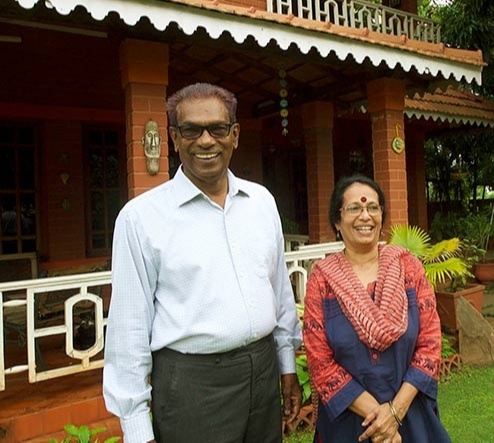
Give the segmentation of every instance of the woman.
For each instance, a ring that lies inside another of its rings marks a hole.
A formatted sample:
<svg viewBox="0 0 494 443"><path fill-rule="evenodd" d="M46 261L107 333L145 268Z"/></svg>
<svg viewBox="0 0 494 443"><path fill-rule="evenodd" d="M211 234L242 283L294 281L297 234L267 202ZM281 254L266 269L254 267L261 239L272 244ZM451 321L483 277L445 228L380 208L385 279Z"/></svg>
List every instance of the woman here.
<svg viewBox="0 0 494 443"><path fill-rule="evenodd" d="M330 203L330 223L338 238L344 242L345 249L316 263L307 284L304 320L304 339L312 381L319 395L319 408L314 442L323 443L383 442L388 443L450 443L450 438L438 419L436 399L441 347L441 334L434 293L425 276L423 267L419 260L406 250L397 246L379 244L385 213L384 193L373 180L362 176L352 176L341 180L335 187Z"/></svg>

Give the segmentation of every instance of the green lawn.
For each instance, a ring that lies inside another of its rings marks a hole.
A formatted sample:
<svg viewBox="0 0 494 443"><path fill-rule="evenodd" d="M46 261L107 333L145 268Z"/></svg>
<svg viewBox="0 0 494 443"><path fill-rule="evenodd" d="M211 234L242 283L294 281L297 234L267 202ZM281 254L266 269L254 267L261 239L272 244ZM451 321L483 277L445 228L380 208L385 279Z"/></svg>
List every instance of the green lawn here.
<svg viewBox="0 0 494 443"><path fill-rule="evenodd" d="M463 368L460 373L453 375L449 381L440 383L438 401L441 419L452 439L452 443L485 443L494 442L494 366L483 368Z"/></svg>
<svg viewBox="0 0 494 443"><path fill-rule="evenodd" d="M453 374L449 380L440 383L438 401L442 421L449 433L453 443L494 443L494 366L490 367L480 368L463 367L459 373ZM304 432L298 432L285 439L283 443L312 443L312 429Z"/></svg>

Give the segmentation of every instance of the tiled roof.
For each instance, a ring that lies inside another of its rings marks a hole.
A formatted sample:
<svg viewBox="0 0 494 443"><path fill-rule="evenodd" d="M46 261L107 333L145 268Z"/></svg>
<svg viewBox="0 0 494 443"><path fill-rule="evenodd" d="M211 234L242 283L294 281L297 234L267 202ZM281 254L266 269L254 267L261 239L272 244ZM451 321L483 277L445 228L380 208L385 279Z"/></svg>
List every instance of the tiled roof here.
<svg viewBox="0 0 494 443"><path fill-rule="evenodd" d="M444 90L438 89L433 93L426 93L422 95L417 94L412 98L406 98L405 103L405 114L410 117L430 119L437 121L459 124L465 124L494 127L494 103L463 89L458 89L453 87L449 87Z"/></svg>
<svg viewBox="0 0 494 443"><path fill-rule="evenodd" d="M481 52L447 48L441 43L430 43L409 39L404 36L387 35L368 30L335 25L330 23L274 13L252 7L225 4L215 0L170 0L166 1L146 0L133 1L129 0L50 0L47 5L63 15L67 15L78 6L82 6L97 20L102 20L112 11L116 12L127 25L134 26L142 17L147 17L157 30L164 30L172 23L177 23L185 34L191 35L201 26L215 40L225 32L229 33L237 43L242 43L249 37L254 37L260 46L264 47L273 40L282 49L286 49L295 44L304 55L315 48L324 57L333 52L342 61L351 56L359 63L369 60L375 67L385 62L390 69L400 66L407 72L414 69L421 74L437 76L441 75L446 79L452 78L458 81L481 81L481 69L484 64ZM31 8L41 0L15 0L25 8Z"/></svg>

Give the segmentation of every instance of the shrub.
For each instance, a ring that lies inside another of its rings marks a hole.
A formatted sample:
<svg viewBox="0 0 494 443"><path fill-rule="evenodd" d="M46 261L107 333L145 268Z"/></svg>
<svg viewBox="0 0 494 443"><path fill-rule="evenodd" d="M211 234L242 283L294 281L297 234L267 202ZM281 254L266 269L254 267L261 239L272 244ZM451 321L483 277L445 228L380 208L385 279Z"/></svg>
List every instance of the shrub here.
<svg viewBox="0 0 494 443"><path fill-rule="evenodd" d="M68 435L65 439L64 439L59 443L99 443L98 439L92 441L92 437L99 433L106 431L106 428L102 427L91 429L84 425L78 427L72 424L64 425L64 429ZM118 442L122 438L118 437L111 437L107 439L102 443L114 443ZM58 443L56 440L52 439L48 443Z"/></svg>

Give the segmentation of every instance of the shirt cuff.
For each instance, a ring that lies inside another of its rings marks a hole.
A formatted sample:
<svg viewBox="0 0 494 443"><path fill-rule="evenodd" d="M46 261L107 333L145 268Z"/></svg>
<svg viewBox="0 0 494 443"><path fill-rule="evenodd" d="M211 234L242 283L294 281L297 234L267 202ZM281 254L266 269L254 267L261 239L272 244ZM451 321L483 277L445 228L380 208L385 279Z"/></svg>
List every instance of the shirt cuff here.
<svg viewBox="0 0 494 443"><path fill-rule="evenodd" d="M278 351L277 355L278 357L279 370L281 375L287 374L296 373L295 352L289 349L286 349L282 351Z"/></svg>
<svg viewBox="0 0 494 443"><path fill-rule="evenodd" d="M120 421L124 437L124 443L145 443L154 440L154 435L150 415L148 411L128 418L121 418Z"/></svg>

